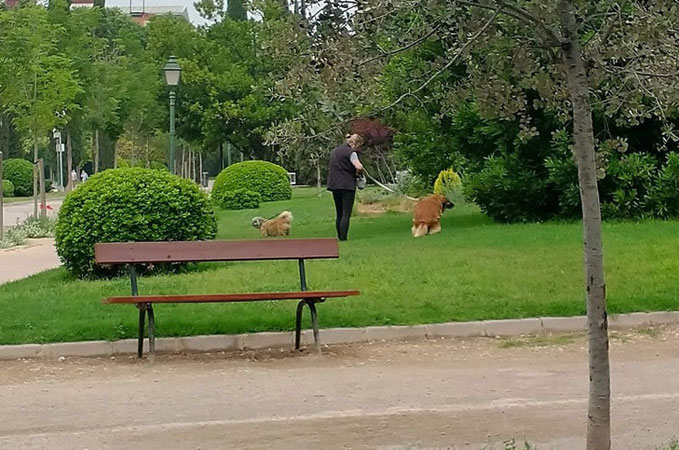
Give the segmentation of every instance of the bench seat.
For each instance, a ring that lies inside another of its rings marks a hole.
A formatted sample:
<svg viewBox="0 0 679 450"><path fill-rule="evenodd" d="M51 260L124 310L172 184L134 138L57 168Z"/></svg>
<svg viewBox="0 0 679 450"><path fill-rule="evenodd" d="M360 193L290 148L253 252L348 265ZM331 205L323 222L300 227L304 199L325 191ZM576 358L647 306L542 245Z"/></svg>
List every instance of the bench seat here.
<svg viewBox="0 0 679 450"><path fill-rule="evenodd" d="M111 297L102 301L106 304L128 304L151 303L208 303L231 302L265 301L278 300L296 300L315 299L338 298L360 295L360 291L299 291L295 292L273 292L234 294L182 295L147 295L116 297Z"/></svg>

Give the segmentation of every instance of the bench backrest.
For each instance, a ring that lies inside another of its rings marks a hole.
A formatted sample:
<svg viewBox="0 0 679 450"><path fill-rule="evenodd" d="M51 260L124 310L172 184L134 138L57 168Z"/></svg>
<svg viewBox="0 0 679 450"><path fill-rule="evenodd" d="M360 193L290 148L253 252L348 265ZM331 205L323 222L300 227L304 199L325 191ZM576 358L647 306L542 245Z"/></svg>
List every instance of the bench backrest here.
<svg viewBox="0 0 679 450"><path fill-rule="evenodd" d="M227 261L315 259L338 258L339 254L337 239L331 238L317 239L244 240L234 241L190 241L156 242L102 243L95 245L95 261L99 264L114 264L190 262Z"/></svg>

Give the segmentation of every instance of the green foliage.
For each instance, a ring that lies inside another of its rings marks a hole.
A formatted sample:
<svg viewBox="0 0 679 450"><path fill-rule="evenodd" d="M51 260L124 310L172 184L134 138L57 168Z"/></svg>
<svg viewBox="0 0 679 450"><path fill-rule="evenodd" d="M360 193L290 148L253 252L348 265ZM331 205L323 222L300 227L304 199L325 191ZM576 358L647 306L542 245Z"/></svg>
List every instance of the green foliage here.
<svg viewBox="0 0 679 450"><path fill-rule="evenodd" d="M24 232L26 237L32 239L37 238L52 237L54 234L56 224L56 220L50 217L44 220L40 218L30 217L16 227L20 228Z"/></svg>
<svg viewBox="0 0 679 450"><path fill-rule="evenodd" d="M150 165L152 170L164 171L169 173L169 169L167 168L166 164L156 161L152 161Z"/></svg>
<svg viewBox="0 0 679 450"><path fill-rule="evenodd" d="M247 20L247 11L244 4L244 0L228 0L227 5L227 15L230 19L239 21L243 21Z"/></svg>
<svg viewBox="0 0 679 450"><path fill-rule="evenodd" d="M414 197L420 197L428 195L431 193L431 186L422 180L420 176L414 174L409 170L397 177L397 184L398 192Z"/></svg>
<svg viewBox="0 0 679 450"><path fill-rule="evenodd" d="M212 194L214 199L220 204L226 193L242 189L248 190L259 194L263 202L286 200L292 198L292 188L286 170L280 166L266 161L246 161L227 167L217 177L214 184Z"/></svg>
<svg viewBox="0 0 679 450"><path fill-rule="evenodd" d="M447 169L440 172L434 184L434 193L437 194L442 195L451 201L457 204L462 197L462 181L459 175L452 169Z"/></svg>
<svg viewBox="0 0 679 450"><path fill-rule="evenodd" d="M648 208L647 196L652 188L654 179L657 174L658 161L653 155L638 153L630 154L612 154L606 170L606 177L601 183L600 191L603 195L601 200L602 214L604 218L641 218L646 215L654 216L655 212Z"/></svg>
<svg viewBox="0 0 679 450"><path fill-rule="evenodd" d="M182 68L182 85L178 92L177 111L177 132L183 138L213 150L227 140L248 156L270 160L276 156L276 149L264 143L264 134L274 122L282 120L288 115L288 101L270 96L275 80L272 75L279 61L261 50L277 36L263 36L262 29L266 24L258 21L236 20L223 16L225 2L201 1L197 6L206 16L216 20L208 29L197 28L180 19L168 17L157 17L148 24L150 54L160 63L164 64L169 54L176 55ZM230 2L229 8L234 8L235 3ZM290 27L289 22L281 25Z"/></svg>
<svg viewBox="0 0 679 450"><path fill-rule="evenodd" d="M52 218L48 218L44 220L34 217L30 217L22 222L9 228L0 242L0 249L22 245L27 238L39 238L50 237L54 235L55 225L56 221Z"/></svg>
<svg viewBox="0 0 679 450"><path fill-rule="evenodd" d="M2 240L0 240L0 249L4 249L9 248L23 244L27 236L23 230L19 227L12 227L5 232Z"/></svg>
<svg viewBox="0 0 679 450"><path fill-rule="evenodd" d="M5 197L13 197L15 189L14 188L14 184L9 180L4 180L3 178L2 186L1 186L4 198Z"/></svg>
<svg viewBox="0 0 679 450"><path fill-rule="evenodd" d="M94 244L100 242L205 240L214 238L216 231L216 223L213 211L205 194L201 192L195 183L157 170L130 168L104 171L94 176L67 195L60 211L55 234L57 251L68 270L79 277L114 274L119 270L94 265Z"/></svg>
<svg viewBox="0 0 679 450"><path fill-rule="evenodd" d="M61 25L48 23L47 9L37 5L26 5L8 12L0 14L0 59L5 70L12 70L3 77L0 72L0 84L2 84L2 106L12 114L15 125L27 135L34 147L36 153L40 141L49 130L63 122L63 118L54 112L72 109L76 96L81 90L71 63L67 56L58 51L58 35L64 30Z"/></svg>
<svg viewBox="0 0 679 450"><path fill-rule="evenodd" d="M118 158L117 163L117 168L131 168L132 166L131 161L127 159L122 158ZM141 167L141 165L139 165L144 163L142 162L137 162L134 167Z"/></svg>
<svg viewBox="0 0 679 450"><path fill-rule="evenodd" d="M3 169L3 178L10 181L14 186L14 196L23 197L32 195L33 189L33 164L26 160L18 158L14 159L9 159L4 162Z"/></svg>
<svg viewBox="0 0 679 450"><path fill-rule="evenodd" d="M649 183L647 197L645 203L646 208L651 211L653 216L664 218L679 217L679 154L674 152L668 154L664 165L658 169L653 178Z"/></svg>
<svg viewBox="0 0 679 450"><path fill-rule="evenodd" d="M518 222L541 221L552 218L557 212L557 205L555 196L547 180L543 177L538 177L536 173L531 167L527 167L522 159L516 154L489 157L481 171L468 177L465 189L466 196L478 204L482 211L490 217L499 222Z"/></svg>
<svg viewBox="0 0 679 450"><path fill-rule="evenodd" d="M261 194L242 188L231 191L227 191L220 197L219 205L222 209L231 210L250 209L254 209L258 208L261 202Z"/></svg>
<svg viewBox="0 0 679 450"><path fill-rule="evenodd" d="M470 175L466 192L490 217L503 222L577 218L581 212L580 193L578 186L578 173L569 147L572 140L564 130L554 133L552 145L545 149L541 158L536 159L528 158L521 152L502 154L489 158L479 172ZM619 149L604 141L599 147L598 157L599 175L599 192L603 218L608 219L638 219L648 217L667 218L679 217L679 157L675 151L664 155L655 151L629 151L626 145Z"/></svg>

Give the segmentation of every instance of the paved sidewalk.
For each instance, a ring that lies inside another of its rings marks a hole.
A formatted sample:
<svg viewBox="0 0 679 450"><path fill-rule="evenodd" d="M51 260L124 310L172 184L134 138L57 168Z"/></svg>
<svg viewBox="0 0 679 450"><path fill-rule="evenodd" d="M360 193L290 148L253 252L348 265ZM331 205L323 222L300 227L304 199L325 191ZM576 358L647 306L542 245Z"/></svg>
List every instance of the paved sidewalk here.
<svg viewBox="0 0 679 450"><path fill-rule="evenodd" d="M587 401L587 350L584 336L571 338L555 337L550 342L480 338L378 343L333 346L320 356L277 350L179 356L158 355L154 364L129 357L91 359L67 358L61 361L25 360L0 362L0 448L23 449L246 449L422 449L427 448L504 449L503 441L515 439L520 449L526 439L541 449L584 449ZM612 410L613 448L643 450L663 447L679 432L679 377L671 376L679 371L679 328L675 327L615 333L611 343L613 405Z"/></svg>
<svg viewBox="0 0 679 450"><path fill-rule="evenodd" d="M3 209L4 219L4 227L7 228L13 226L29 217L33 215L33 208L34 206L32 201L22 202L5 204ZM48 209L48 216L55 216L58 212L64 200L60 199L51 200L47 199L47 206L53 209Z"/></svg>
<svg viewBox="0 0 679 450"><path fill-rule="evenodd" d="M12 281L24 278L43 271L59 267L61 263L57 255L53 239L31 239L27 240L25 245L8 249L0 250L0 285Z"/></svg>

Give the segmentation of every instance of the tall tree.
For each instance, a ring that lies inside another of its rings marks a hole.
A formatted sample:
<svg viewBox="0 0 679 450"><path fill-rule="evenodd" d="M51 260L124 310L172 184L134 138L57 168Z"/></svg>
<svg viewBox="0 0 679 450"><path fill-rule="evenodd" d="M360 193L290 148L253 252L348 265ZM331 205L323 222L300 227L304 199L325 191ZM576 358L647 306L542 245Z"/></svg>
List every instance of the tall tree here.
<svg viewBox="0 0 679 450"><path fill-rule="evenodd" d="M247 11L244 4L243 0L228 0L227 5L227 17L233 20L240 21L247 21Z"/></svg>
<svg viewBox="0 0 679 450"><path fill-rule="evenodd" d="M134 95L131 87L137 77L136 65L143 62L145 57L146 29L132 22L121 10L101 9L101 16L95 28L92 32L95 39L92 52L92 62L89 75L85 80L88 94L84 102L84 110L88 114L87 119L92 131L93 163L95 172L103 168L110 168L114 167L116 141L123 132L129 115L131 101ZM149 83L153 83L160 77L158 73Z"/></svg>
<svg viewBox="0 0 679 450"><path fill-rule="evenodd" d="M14 122L19 129L26 133L33 149L33 159L37 164L41 142L46 142L49 131L64 121L62 111L73 108L73 102L80 89L70 62L64 55L58 52L55 35L61 30L48 22L46 9L38 6L24 6L19 8L0 14L0 39L3 65L13 68L11 74L6 77L2 100L5 109L12 114ZM38 171L34 175L34 213L37 214Z"/></svg>
<svg viewBox="0 0 679 450"><path fill-rule="evenodd" d="M312 38L307 48L295 52L299 57L297 64L279 85L279 93L300 99L303 114L299 119L282 124L276 131L279 136L310 140L327 136L351 118L365 113L384 114L399 108L418 108L425 100L424 95L433 95L443 103L442 117L473 95L484 115L507 118L521 118L523 136L529 136L536 132L526 112L529 103L528 92L538 95L529 105L551 111L573 130L572 152L577 165L583 220L585 291L587 301L590 387L586 445L590 449L610 449L610 374L600 206L597 185L597 170L592 118L592 105L604 111L626 111L623 120L640 122L650 117L664 121L671 106L679 103L677 87L665 81L679 73L679 34L675 31L679 18L679 6L674 2L545 0L530 2L503 0L457 0L416 5L408 1L370 0L359 4L351 16L352 32L347 36L338 33L332 39L321 42ZM392 101L383 101L381 75L385 62L433 41L444 49L440 56L433 55L426 65L413 69L399 97ZM332 128L312 130L306 114L322 105L336 118ZM291 33L280 37L275 46L278 54L290 55L289 48L299 46L299 37ZM443 76L462 64L464 77L442 82ZM674 133L669 121L665 130L668 140Z"/></svg>

